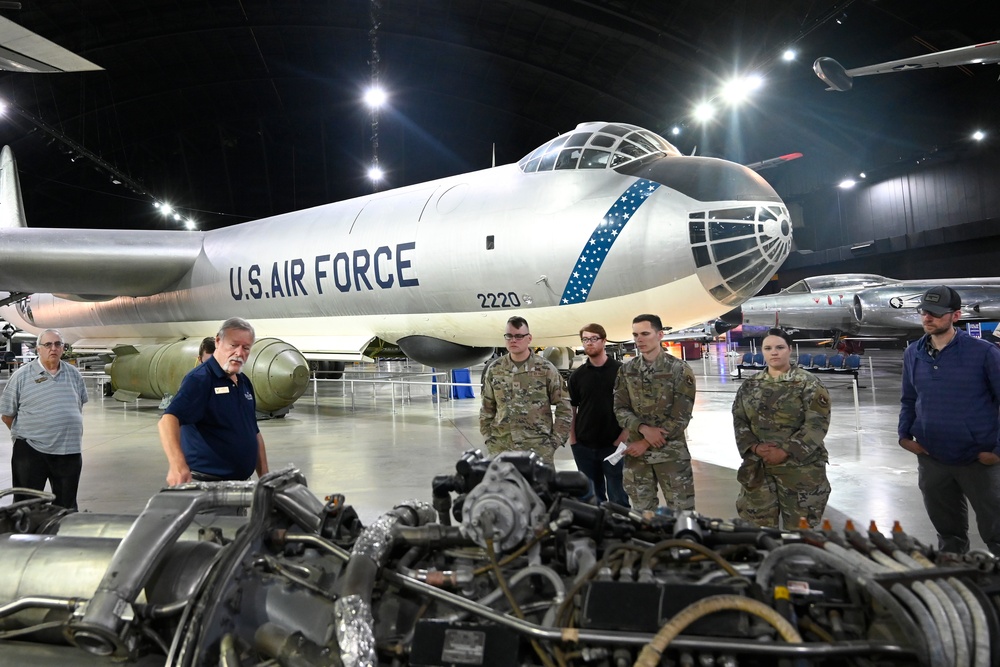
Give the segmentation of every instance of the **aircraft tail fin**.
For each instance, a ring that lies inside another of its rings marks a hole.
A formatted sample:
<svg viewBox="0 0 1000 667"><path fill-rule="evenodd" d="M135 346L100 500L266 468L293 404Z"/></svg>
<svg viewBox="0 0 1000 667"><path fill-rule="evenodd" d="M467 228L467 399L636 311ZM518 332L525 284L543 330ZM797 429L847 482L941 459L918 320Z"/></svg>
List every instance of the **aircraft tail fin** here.
<svg viewBox="0 0 1000 667"><path fill-rule="evenodd" d="M9 146L4 146L0 155L0 228L10 228L27 227L15 159Z"/></svg>

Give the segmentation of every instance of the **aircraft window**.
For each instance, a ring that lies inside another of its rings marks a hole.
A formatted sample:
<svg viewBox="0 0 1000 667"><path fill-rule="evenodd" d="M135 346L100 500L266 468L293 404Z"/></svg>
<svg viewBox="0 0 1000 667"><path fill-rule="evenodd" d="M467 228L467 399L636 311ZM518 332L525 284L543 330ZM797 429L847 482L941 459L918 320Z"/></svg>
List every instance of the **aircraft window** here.
<svg viewBox="0 0 1000 667"><path fill-rule="evenodd" d="M758 220L762 222L773 220L777 220L778 218L777 214L772 210L768 208L761 207L758 213Z"/></svg>
<svg viewBox="0 0 1000 667"><path fill-rule="evenodd" d="M532 173L536 171L540 160L538 159L534 159L522 164L522 170L526 173Z"/></svg>
<svg viewBox="0 0 1000 667"><path fill-rule="evenodd" d="M615 153L611 159L611 167L614 168L629 162L633 161L635 158L629 156L621 153Z"/></svg>
<svg viewBox="0 0 1000 667"><path fill-rule="evenodd" d="M742 220L752 222L756 220L756 210L753 206L735 209L729 209L722 211L709 211L709 217L714 218L720 218L728 220Z"/></svg>
<svg viewBox="0 0 1000 667"><path fill-rule="evenodd" d="M624 127L619 125L606 125L601 128L601 132L607 133L621 137L631 131L631 128Z"/></svg>
<svg viewBox="0 0 1000 667"><path fill-rule="evenodd" d="M579 164L579 169L604 169L608 163L610 157L610 153L603 151L592 149L585 149Z"/></svg>
<svg viewBox="0 0 1000 667"><path fill-rule="evenodd" d="M808 285L805 281L800 280L790 286L786 288L785 292L792 293L808 293L811 291Z"/></svg>
<svg viewBox="0 0 1000 667"><path fill-rule="evenodd" d="M695 259L696 267L700 267L707 266L711 264L708 248L705 246L696 246L692 248L692 250Z"/></svg>
<svg viewBox="0 0 1000 667"><path fill-rule="evenodd" d="M641 157L651 152L640 146L629 141L625 140L617 147L617 152L635 158Z"/></svg>
<svg viewBox="0 0 1000 667"><path fill-rule="evenodd" d="M705 243L706 241L705 226L703 221L695 221L693 220L689 222L690 243L693 244Z"/></svg>
<svg viewBox="0 0 1000 667"><path fill-rule="evenodd" d="M568 148L561 151L555 165L554 169L576 169L580 156L582 152L580 148Z"/></svg>
<svg viewBox="0 0 1000 667"><path fill-rule="evenodd" d="M574 133L565 143L565 147L580 147L584 146L591 135L591 133L589 132Z"/></svg>
<svg viewBox="0 0 1000 667"><path fill-rule="evenodd" d="M744 255L720 262L718 268L724 279L727 280L748 268L755 265L760 262L760 255L753 253Z"/></svg>
<svg viewBox="0 0 1000 667"><path fill-rule="evenodd" d="M712 241L741 237L754 234L754 227L745 223L733 222L723 222L716 220L709 221L709 229Z"/></svg>
<svg viewBox="0 0 1000 667"><path fill-rule="evenodd" d="M718 301L729 304L733 297L732 293L723 285L719 285L708 290Z"/></svg>
<svg viewBox="0 0 1000 667"><path fill-rule="evenodd" d="M720 262L757 247L758 243L756 237L751 237L742 239L717 243L712 246L716 260Z"/></svg>
<svg viewBox="0 0 1000 667"><path fill-rule="evenodd" d="M548 171L552 169L558 156L558 151L553 150L545 155L540 161L538 171Z"/></svg>
<svg viewBox="0 0 1000 667"><path fill-rule="evenodd" d="M595 134L592 138L590 144L592 146L604 147L609 148L614 145L617 141L615 138L607 135Z"/></svg>
<svg viewBox="0 0 1000 667"><path fill-rule="evenodd" d="M644 136L639 133L632 133L627 137L625 141L628 141L638 145L642 149L643 153L649 153L656 152L662 149L647 140Z"/></svg>

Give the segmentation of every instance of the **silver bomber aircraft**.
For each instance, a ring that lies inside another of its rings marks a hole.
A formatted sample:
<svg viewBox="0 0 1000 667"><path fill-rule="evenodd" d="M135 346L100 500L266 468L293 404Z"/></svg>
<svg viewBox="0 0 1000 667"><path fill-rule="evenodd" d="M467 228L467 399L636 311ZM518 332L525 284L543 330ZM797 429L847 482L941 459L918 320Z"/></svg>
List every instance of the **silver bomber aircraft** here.
<svg viewBox="0 0 1000 667"><path fill-rule="evenodd" d="M0 316L23 330L60 329L77 351L111 349L117 345L161 344L213 335L220 321L235 314L251 320L260 336L278 337L311 359L356 360L374 337L398 344L407 357L442 368L466 366L489 356L500 340L506 319L517 313L529 319L535 346L574 346L582 323L603 322L613 340L631 339L631 317L644 311L662 314L665 324L678 329L711 319L751 297L767 282L790 251L791 226L785 205L762 177L744 166L713 158L685 156L662 137L631 124L585 123L537 148L519 162L205 232L36 229L26 227L13 155L6 147L0 157L0 289L8 292Z"/></svg>
<svg viewBox="0 0 1000 667"><path fill-rule="evenodd" d="M838 274L802 279L776 294L757 296L742 304L743 324L762 326L779 326L783 328L832 331L836 334L878 337L903 337L921 334L922 328L917 307L924 292L937 285L949 285L961 295L963 319L969 321L1000 320L1000 278L972 278L929 280L898 280L870 274Z"/></svg>

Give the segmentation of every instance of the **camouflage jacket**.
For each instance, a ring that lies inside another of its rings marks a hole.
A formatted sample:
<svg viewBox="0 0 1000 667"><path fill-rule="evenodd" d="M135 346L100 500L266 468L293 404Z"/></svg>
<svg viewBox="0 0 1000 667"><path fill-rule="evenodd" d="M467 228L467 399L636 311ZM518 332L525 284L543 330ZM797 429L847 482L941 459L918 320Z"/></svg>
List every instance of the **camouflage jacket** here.
<svg viewBox="0 0 1000 667"><path fill-rule="evenodd" d="M564 444L568 440L572 416L569 399L562 377L552 363L533 353L524 363L522 372L515 372L515 365L508 353L490 365L483 380L482 401L479 420L481 433L488 445L492 440L509 438L514 445L526 442L535 444L546 443L554 449ZM556 406L554 420L551 405Z"/></svg>
<svg viewBox="0 0 1000 667"><path fill-rule="evenodd" d="M663 428L666 432L667 445L678 443L686 448L684 432L692 416L696 392L695 376L688 364L662 351L654 361L651 369L643 369L644 360L641 355L625 362L619 370L615 385L614 398L614 413L620 425L629 430L629 443L643 438L637 429L643 424Z"/></svg>
<svg viewBox="0 0 1000 667"><path fill-rule="evenodd" d="M797 465L825 463L829 458L823 441L830 425L830 394L814 374L794 366L790 370L776 378L772 378L766 369L745 380L736 395L732 408L736 441L741 457L754 456L749 450L758 443L772 442L790 454L786 464Z"/></svg>

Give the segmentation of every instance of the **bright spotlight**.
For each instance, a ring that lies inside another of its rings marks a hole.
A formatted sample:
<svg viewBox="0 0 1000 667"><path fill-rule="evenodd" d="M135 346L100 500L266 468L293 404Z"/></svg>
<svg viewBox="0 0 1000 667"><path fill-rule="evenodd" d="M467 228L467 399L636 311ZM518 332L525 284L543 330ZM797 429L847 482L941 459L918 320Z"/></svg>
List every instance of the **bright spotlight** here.
<svg viewBox="0 0 1000 667"><path fill-rule="evenodd" d="M714 106L709 102L702 102L695 107L693 113L694 118L696 121L704 123L709 121L714 117L716 110Z"/></svg>
<svg viewBox="0 0 1000 667"><path fill-rule="evenodd" d="M986 136L984 132L980 130L977 130L973 133L972 138L976 141L982 141L985 137Z"/></svg>
<svg viewBox="0 0 1000 667"><path fill-rule="evenodd" d="M190 230L192 230L196 229L196 224L193 220L189 219L188 218L185 222L185 227Z"/></svg>
<svg viewBox="0 0 1000 667"><path fill-rule="evenodd" d="M0 115L4 115L6 111L7 107L6 103L2 101L0 101Z"/></svg>
<svg viewBox="0 0 1000 667"><path fill-rule="evenodd" d="M674 125L671 130L671 135L676 136L680 135L681 131L681 127Z"/></svg>
<svg viewBox="0 0 1000 667"><path fill-rule="evenodd" d="M387 95L384 90L379 87L372 87L365 92L364 99L365 103L370 107L375 108L381 107L387 100Z"/></svg>
<svg viewBox="0 0 1000 667"><path fill-rule="evenodd" d="M793 49L788 48L784 51L782 55L782 59L787 62L795 60L797 56L797 52Z"/></svg>
<svg viewBox="0 0 1000 667"><path fill-rule="evenodd" d="M753 92L760 88L763 84L763 79L760 75L755 74L733 79L724 85L722 91L722 97L731 104L736 104L742 102Z"/></svg>
<svg viewBox="0 0 1000 667"><path fill-rule="evenodd" d="M849 189L855 186L856 182L852 179L845 179L838 184L838 187L842 189Z"/></svg>
<svg viewBox="0 0 1000 667"><path fill-rule="evenodd" d="M173 212L173 207L166 203L156 205L164 216L170 216Z"/></svg>
<svg viewBox="0 0 1000 667"><path fill-rule="evenodd" d="M861 172L858 176L862 179L866 179L867 177L865 172Z"/></svg>
<svg viewBox="0 0 1000 667"><path fill-rule="evenodd" d="M368 177L373 181L379 181L383 179L384 173L382 169L376 166L374 166L368 169Z"/></svg>

